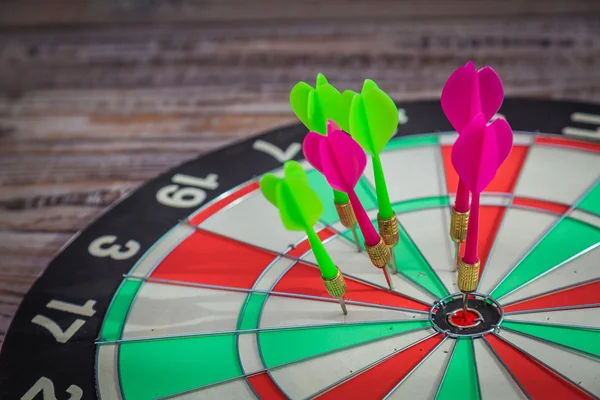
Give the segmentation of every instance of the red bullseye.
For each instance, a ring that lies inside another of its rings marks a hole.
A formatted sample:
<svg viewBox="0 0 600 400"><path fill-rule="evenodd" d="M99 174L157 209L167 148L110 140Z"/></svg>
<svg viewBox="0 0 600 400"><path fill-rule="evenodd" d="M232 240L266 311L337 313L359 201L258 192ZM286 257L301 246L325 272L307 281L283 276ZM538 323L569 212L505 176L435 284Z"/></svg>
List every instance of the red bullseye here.
<svg viewBox="0 0 600 400"><path fill-rule="evenodd" d="M462 309L453 314L449 316L449 323L455 326L464 328L469 327L475 326L479 323L481 319L481 315L469 309L466 313Z"/></svg>

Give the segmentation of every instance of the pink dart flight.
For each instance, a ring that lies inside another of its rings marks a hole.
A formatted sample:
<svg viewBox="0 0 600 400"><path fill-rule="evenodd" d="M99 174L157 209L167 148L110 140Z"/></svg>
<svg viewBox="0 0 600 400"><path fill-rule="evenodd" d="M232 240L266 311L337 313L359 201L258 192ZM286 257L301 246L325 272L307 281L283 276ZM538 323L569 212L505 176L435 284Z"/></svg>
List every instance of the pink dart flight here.
<svg viewBox="0 0 600 400"><path fill-rule="evenodd" d="M489 66L476 71L473 62L469 61L466 65L457 69L448 79L442 91L441 100L442 108L447 118L455 129L460 135L477 114L482 113L486 122L490 120L500 108L504 95L503 86L497 73ZM469 194L463 180L459 178L455 208L459 212L466 212L469 208Z"/></svg>
<svg viewBox="0 0 600 400"><path fill-rule="evenodd" d="M477 253L479 206L480 194L493 179L498 169L508 156L512 148L513 138L512 130L507 121L499 118L488 125L483 113L478 113L463 129L452 149L451 161L460 178L464 183L466 187L472 194L472 200L471 215L468 224L466 246L464 261L470 264L476 263L478 258Z"/></svg>
<svg viewBox="0 0 600 400"><path fill-rule="evenodd" d="M476 71L473 62L469 61L466 65L457 69L448 79L442 91L441 98L441 106L447 118L457 132L461 134L463 130L476 115L481 112L487 123L498 111L503 101L504 93L502 83L498 75L492 68L488 66Z"/></svg>
<svg viewBox="0 0 600 400"><path fill-rule="evenodd" d="M367 160L364 152L358 143L350 136L342 131L335 122L329 120L327 124L327 135L324 136L315 132L309 132L303 141L303 150L305 157L312 166L323 174L330 185L334 189L347 193L356 215L358 224L368 246L376 246L380 239L367 214L355 193L354 189L365 169Z"/></svg>

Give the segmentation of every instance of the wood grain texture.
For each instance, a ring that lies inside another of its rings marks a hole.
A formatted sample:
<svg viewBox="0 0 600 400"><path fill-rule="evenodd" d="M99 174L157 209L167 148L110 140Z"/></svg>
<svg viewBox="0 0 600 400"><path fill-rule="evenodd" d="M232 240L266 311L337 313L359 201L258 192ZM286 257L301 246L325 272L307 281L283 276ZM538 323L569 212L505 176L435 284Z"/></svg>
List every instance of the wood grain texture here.
<svg viewBox="0 0 600 400"><path fill-rule="evenodd" d="M516 1L386 1L332 0L328 1L222 0L193 1L126 0L7 0L0 3L0 342L22 297L59 248L115 200L163 171L182 162L267 129L295 121L286 102L289 89L298 79L311 81L320 70L338 87L358 90L364 77L372 78L399 100L435 98L451 71L471 58L478 65L492 65L504 80L507 94L600 102L600 2L579 0Z"/></svg>

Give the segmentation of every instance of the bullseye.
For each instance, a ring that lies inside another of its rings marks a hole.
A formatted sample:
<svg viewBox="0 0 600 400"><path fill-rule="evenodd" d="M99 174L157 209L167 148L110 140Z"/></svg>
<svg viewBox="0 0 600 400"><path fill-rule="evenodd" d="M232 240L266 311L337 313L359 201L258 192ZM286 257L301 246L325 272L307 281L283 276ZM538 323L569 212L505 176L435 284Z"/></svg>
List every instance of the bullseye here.
<svg viewBox="0 0 600 400"><path fill-rule="evenodd" d="M448 316L448 323L453 326L464 329L474 327L480 324L483 320L481 314L476 310L469 308L466 313L461 309L456 311Z"/></svg>
<svg viewBox="0 0 600 400"><path fill-rule="evenodd" d="M463 297L462 293L455 293L444 298L434 303L430 311L429 319L435 329L451 337L478 337L490 332L496 330L502 321L504 313L499 303L490 297L486 295L478 293L473 293L469 295L469 305L466 314L463 309Z"/></svg>

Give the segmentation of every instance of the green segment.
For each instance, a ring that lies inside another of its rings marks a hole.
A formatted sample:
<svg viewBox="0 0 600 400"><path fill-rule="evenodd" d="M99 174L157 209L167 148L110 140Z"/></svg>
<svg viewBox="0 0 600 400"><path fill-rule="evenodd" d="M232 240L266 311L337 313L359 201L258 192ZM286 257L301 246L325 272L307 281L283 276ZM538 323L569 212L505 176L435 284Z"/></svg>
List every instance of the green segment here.
<svg viewBox="0 0 600 400"><path fill-rule="evenodd" d="M307 234L311 248L315 257L321 273L322 277L326 279L333 279L337 274L338 270L328 253L323 244L321 240L315 232L314 229L311 228L307 230Z"/></svg>
<svg viewBox="0 0 600 400"><path fill-rule="evenodd" d="M422 209L443 207L445 206L449 206L450 202L448 196L441 196L437 197L432 197L413 199L407 200L402 202L396 203L392 206L394 211L398 214L409 212Z"/></svg>
<svg viewBox="0 0 600 400"><path fill-rule="evenodd" d="M265 301L266 301L267 295L263 293L251 293L247 298L246 306L238 326L237 330L241 330L258 329L258 321L260 313Z"/></svg>
<svg viewBox="0 0 600 400"><path fill-rule="evenodd" d="M379 217L386 219L393 217L393 213L390 201L382 165L379 155L375 153L372 157L376 190L377 194L377 198L379 210Z"/></svg>
<svg viewBox="0 0 600 400"><path fill-rule="evenodd" d="M567 260L594 245L600 241L600 229L581 221L569 218L565 218L554 227L542 240L517 266L491 294L492 297L498 299L519 288L540 275L552 270Z"/></svg>
<svg viewBox="0 0 600 400"><path fill-rule="evenodd" d="M149 400L201 387L224 380L241 376L243 373L239 364L234 334L225 335L205 336L133 342L125 342L121 344L119 352L120 376L124 397L129 400Z"/></svg>
<svg viewBox="0 0 600 400"><path fill-rule="evenodd" d="M598 329L552 325L507 321L505 320L502 324L502 327L510 329L550 341L600 358L600 330Z"/></svg>
<svg viewBox="0 0 600 400"><path fill-rule="evenodd" d="M600 215L600 183L598 183L582 200L578 205L578 208L593 214Z"/></svg>
<svg viewBox="0 0 600 400"><path fill-rule="evenodd" d="M400 240L394 249L394 253L398 269L401 274L410 280L419 285L434 295L440 298L447 296L449 292L437 276L429 264L420 252L415 244L409 237L401 224L399 224L399 230ZM353 233L349 230L341 234L345 239L354 244ZM361 232L357 231L360 246L364 248L364 240ZM373 222L378 230L376 221Z"/></svg>
<svg viewBox="0 0 600 400"><path fill-rule="evenodd" d="M416 136L401 137L394 139L389 142L384 149L384 151L388 151L398 149L417 147L423 146L438 145L439 143L439 139L437 135L420 135Z"/></svg>
<svg viewBox="0 0 600 400"><path fill-rule="evenodd" d="M435 400L451 400L455 399L468 400L476 400L480 398L479 391L479 385L475 363L472 338L459 338L457 341L449 364L438 394Z"/></svg>
<svg viewBox="0 0 600 400"><path fill-rule="evenodd" d="M334 326L305 328L299 329L289 329L274 331L263 331L259 333L260 346L266 367L270 368L339 350L352 346L363 344L370 341L404 333L417 329L423 329L431 325L428 320L420 320L418 321L405 321L349 325L342 324Z"/></svg>
<svg viewBox="0 0 600 400"><path fill-rule="evenodd" d="M309 184L317 193L323 203L324 209L321 219L324 223L331 225L339 221L339 217L334 204L334 199L331 188L322 174L315 169L307 171L307 173ZM355 191L365 209L369 210L377 207L376 198L370 186L365 178L361 178L355 189Z"/></svg>
<svg viewBox="0 0 600 400"><path fill-rule="evenodd" d="M130 280L124 280L113 299L104 321L100 335L100 341L108 341L119 340L121 337L123 327L126 317L134 298L142 283L142 281L129 279Z"/></svg>

